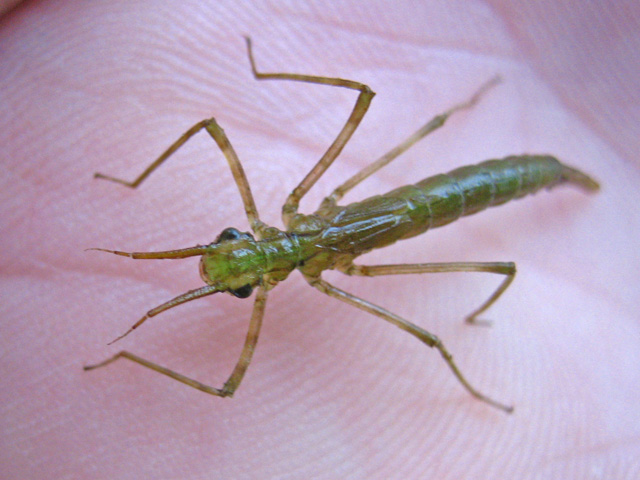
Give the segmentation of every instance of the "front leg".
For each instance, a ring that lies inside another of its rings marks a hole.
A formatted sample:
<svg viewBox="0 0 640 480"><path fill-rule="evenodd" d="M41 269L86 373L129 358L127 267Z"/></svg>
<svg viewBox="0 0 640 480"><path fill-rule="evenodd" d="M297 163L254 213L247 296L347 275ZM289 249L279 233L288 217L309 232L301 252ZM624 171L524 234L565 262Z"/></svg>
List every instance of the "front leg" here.
<svg viewBox="0 0 640 480"><path fill-rule="evenodd" d="M124 350L102 362L96 364L83 366L85 371L101 368L121 358L125 358L196 389L212 395L223 397L231 397L240 384L250 363L258 340L267 299L267 292L263 287L258 288L250 323L241 355L231 375L221 388L212 387L155 363Z"/></svg>
<svg viewBox="0 0 640 480"><path fill-rule="evenodd" d="M350 116L334 141L321 158L288 197L282 209L282 216L284 224L288 226L291 219L297 212L300 200L320 178L338 156L362 120L375 94L368 86L359 82L336 78L286 73L262 73L257 71L252 51L252 44L249 37L245 37L252 71L256 79L262 80L269 79L287 80L341 87L361 91Z"/></svg>
<svg viewBox="0 0 640 480"><path fill-rule="evenodd" d="M211 136L220 148L226 159L230 168L235 182L239 190L245 210L246 215L253 231L260 235L265 226L260 220L246 175L239 159L224 131L218 124L215 119L211 118L199 122L189 129L154 161L134 180L130 182L119 178L109 176L99 173L94 174L95 178L103 179L115 182L131 188L136 188L194 135L204 128Z"/></svg>

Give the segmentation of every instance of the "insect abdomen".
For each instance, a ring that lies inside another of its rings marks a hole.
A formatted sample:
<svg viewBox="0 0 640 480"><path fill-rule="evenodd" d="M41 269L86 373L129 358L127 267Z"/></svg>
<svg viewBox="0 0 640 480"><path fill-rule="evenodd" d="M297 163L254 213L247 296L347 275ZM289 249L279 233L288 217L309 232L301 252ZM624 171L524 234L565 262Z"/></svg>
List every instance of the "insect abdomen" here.
<svg viewBox="0 0 640 480"><path fill-rule="evenodd" d="M342 207L323 215L326 222L318 244L331 251L359 255L372 249L387 246L399 240L413 237L433 228L448 224L463 216L472 214L483 210L564 182L576 184L584 189L593 191L598 189L598 184L583 173L562 164L552 156L512 156L499 160L489 160L476 165L458 168L448 173L430 177L415 184L401 187L382 195L376 196Z"/></svg>
<svg viewBox="0 0 640 480"><path fill-rule="evenodd" d="M432 228L448 224L463 216L472 214L507 202L565 182L573 183L587 190L598 190L597 183L578 171L562 164L555 157L544 155L524 155L522 156L511 156L498 160L488 160L476 165L461 167L448 173L427 178L411 186L402 187L386 194L403 198L411 204L409 214L418 228L402 238L413 236Z"/></svg>

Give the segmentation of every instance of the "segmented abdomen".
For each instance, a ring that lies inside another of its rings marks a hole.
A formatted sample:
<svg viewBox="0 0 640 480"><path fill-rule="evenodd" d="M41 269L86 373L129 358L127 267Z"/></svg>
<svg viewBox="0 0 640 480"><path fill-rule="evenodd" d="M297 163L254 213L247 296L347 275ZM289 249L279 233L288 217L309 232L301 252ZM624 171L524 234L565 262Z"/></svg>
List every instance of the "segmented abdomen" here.
<svg viewBox="0 0 640 480"><path fill-rule="evenodd" d="M489 160L476 165L462 167L445 174L429 177L413 185L404 186L384 194L340 208L329 217L327 228L322 236L322 244L334 250L357 255L369 250L391 244L398 240L413 237L430 229L446 225L460 218L507 202L565 182L572 183L586 190L594 191L598 189L598 184L583 173L562 164L555 157L544 155L510 156L500 160Z"/></svg>
<svg viewBox="0 0 640 480"><path fill-rule="evenodd" d="M386 194L402 198L415 205L415 213L421 218L416 218L417 223L422 223L425 230L445 225L461 217L535 193L544 188L549 189L561 183L570 182L589 190L598 189L597 184L584 174L562 164L554 157L546 155L511 156L498 160L488 160L479 164L458 168L448 173L427 178L412 186L402 187Z"/></svg>

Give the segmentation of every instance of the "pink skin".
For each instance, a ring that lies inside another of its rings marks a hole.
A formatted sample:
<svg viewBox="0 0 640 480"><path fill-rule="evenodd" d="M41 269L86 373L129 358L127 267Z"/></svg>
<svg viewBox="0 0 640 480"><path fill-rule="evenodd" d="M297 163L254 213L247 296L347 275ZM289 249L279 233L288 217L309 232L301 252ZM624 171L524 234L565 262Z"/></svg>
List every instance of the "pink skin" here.
<svg viewBox="0 0 640 480"><path fill-rule="evenodd" d="M4 16L0 27L2 184L1 317L0 462L3 478L426 478L584 478L596 471L604 478L630 478L637 467L640 414L640 350L638 330L638 138L637 77L637 7L575 9L569 2L542 2L530 7L502 2L445 2L418 10L374 2L294 10L255 6L186 7L177 11L157 2L67 2L25 2ZM216 115L245 165L263 221L280 227L279 206L337 133L357 94L340 89L251 79L241 35L252 34L259 69L339 76L368 83L378 94L364 123L338 161L301 204L308 213L332 187L414 131L431 116L464 99L494 72L506 79L472 111L459 114L450 123L347 197L348 202L466 164L513 153L549 152L595 176L604 188L594 197L566 188L497 209L373 254L360 263L473 260L516 260L520 272L503 299L487 313L493 328L467 327L461 321L498 283L491 275L450 274L369 280L327 276L343 288L385 306L441 336L473 386L517 407L512 417L472 399L456 381L439 355L397 329L310 289L296 273L272 292L254 362L233 400L210 397L125 360L86 374L81 367L125 349L220 387L238 357L252 302L218 294L153 318L115 346L105 346L151 308L199 284L196 261L137 261L83 249L90 247L144 250L179 248L212 241L225 226L247 227L234 183L214 142L202 133L136 191L91 179L95 171L131 179L171 142L198 120Z"/></svg>

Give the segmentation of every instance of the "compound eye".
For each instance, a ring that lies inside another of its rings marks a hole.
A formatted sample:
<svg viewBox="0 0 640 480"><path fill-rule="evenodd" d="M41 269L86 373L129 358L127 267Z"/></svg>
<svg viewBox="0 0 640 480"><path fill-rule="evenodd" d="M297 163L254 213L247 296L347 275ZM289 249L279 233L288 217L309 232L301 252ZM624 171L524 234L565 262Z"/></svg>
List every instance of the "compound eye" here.
<svg viewBox="0 0 640 480"><path fill-rule="evenodd" d="M237 239L241 237L241 232L235 228L231 227L224 229L219 235L215 243L219 243L223 241L232 240Z"/></svg>
<svg viewBox="0 0 640 480"><path fill-rule="evenodd" d="M250 296L252 294L253 288L251 285L248 284L244 286L234 290L229 290L229 293L239 298L246 298Z"/></svg>

